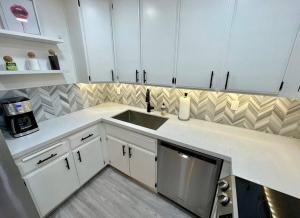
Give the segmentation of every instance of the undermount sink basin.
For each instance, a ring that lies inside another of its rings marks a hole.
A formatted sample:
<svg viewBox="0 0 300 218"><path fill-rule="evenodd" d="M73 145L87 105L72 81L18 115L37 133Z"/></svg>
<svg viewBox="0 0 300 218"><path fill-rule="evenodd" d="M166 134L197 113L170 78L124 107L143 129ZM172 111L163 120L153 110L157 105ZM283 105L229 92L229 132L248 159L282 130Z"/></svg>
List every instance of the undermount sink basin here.
<svg viewBox="0 0 300 218"><path fill-rule="evenodd" d="M143 113L130 110L128 110L126 111L111 118L113 118L119 120L137 125L155 130L156 130L169 119L167 118L165 118L148 114Z"/></svg>

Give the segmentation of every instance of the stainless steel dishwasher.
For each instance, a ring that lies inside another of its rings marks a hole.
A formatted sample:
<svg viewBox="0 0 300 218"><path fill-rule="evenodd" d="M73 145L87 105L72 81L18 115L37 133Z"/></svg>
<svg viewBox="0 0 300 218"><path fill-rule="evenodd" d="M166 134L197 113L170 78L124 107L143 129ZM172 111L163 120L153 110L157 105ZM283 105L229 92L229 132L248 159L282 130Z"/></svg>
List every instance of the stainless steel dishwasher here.
<svg viewBox="0 0 300 218"><path fill-rule="evenodd" d="M159 193L180 205L198 216L205 218L210 217L215 199L217 184L220 174L223 162L223 160L204 154L187 149L161 141L158 146L158 170L157 174L158 178L157 189Z"/></svg>

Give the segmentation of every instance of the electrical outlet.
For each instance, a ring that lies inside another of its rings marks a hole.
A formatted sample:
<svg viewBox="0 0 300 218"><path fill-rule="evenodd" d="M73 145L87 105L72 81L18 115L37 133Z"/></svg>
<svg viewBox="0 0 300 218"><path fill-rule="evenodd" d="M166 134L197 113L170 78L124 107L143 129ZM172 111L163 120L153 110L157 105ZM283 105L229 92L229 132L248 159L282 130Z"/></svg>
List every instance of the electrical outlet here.
<svg viewBox="0 0 300 218"><path fill-rule="evenodd" d="M116 90L118 95L120 95L120 87L116 87L118 88Z"/></svg>
<svg viewBox="0 0 300 218"><path fill-rule="evenodd" d="M231 110L235 111L238 110L239 105L239 101L238 100L234 100L233 102L232 100L231 106Z"/></svg>

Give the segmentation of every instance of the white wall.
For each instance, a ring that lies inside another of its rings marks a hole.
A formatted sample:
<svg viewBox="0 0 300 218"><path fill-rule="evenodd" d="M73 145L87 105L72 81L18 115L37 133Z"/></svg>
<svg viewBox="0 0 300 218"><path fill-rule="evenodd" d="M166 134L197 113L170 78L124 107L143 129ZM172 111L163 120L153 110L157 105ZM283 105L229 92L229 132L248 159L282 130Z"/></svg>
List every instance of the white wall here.
<svg viewBox="0 0 300 218"><path fill-rule="evenodd" d="M0 76L0 90L14 89L47 85L51 85L77 82L76 68L73 59L73 54L69 36L69 30L65 15L63 1L59 0L36 0L37 15L39 19L42 35L54 37L59 37L63 39L64 43L58 45L54 45L11 39L0 38L0 56L9 55L13 56L18 66L19 70L25 69L25 63L26 53L29 51L34 51L37 55L40 61L41 68L45 69L49 68L47 56L48 56L48 49L52 48L58 52L61 68L64 72L64 75L24 75ZM1 65L3 70L3 59Z"/></svg>

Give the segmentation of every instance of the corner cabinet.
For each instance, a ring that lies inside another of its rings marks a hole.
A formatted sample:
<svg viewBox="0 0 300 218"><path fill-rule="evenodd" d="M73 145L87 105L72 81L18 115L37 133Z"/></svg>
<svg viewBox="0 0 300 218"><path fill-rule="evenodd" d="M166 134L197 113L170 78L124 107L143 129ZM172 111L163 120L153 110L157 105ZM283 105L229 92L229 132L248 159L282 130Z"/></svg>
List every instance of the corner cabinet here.
<svg viewBox="0 0 300 218"><path fill-rule="evenodd" d="M74 157L78 175L80 184L82 185L85 183L104 167L104 162L102 152L101 138L100 137L96 137L90 141L80 146L72 151Z"/></svg>
<svg viewBox="0 0 300 218"><path fill-rule="evenodd" d="M156 164L157 144L156 140L136 133L131 131L110 125L106 125L106 145L107 147L110 165L114 167L129 176L154 190L156 189Z"/></svg>
<svg viewBox="0 0 300 218"><path fill-rule="evenodd" d="M283 79L295 38L298 30L300 17L299 8L300 10L300 1L296 0L288 0L284 1L278 0L271 1L249 0L237 0L235 13L233 19L228 54L227 52L226 71L223 75L223 89L231 91L256 92L262 93L277 94L281 88L281 83Z"/></svg>
<svg viewBox="0 0 300 218"><path fill-rule="evenodd" d="M80 0L80 9L81 7L82 20L85 43L86 54L87 58L89 75L92 82L109 82L117 80L114 70L114 57L112 32L111 17L111 5L110 1L106 0Z"/></svg>

